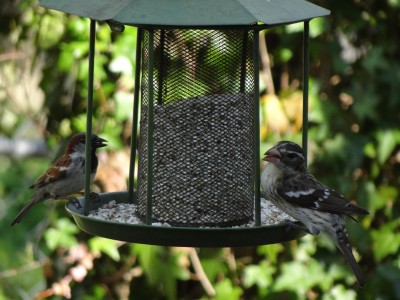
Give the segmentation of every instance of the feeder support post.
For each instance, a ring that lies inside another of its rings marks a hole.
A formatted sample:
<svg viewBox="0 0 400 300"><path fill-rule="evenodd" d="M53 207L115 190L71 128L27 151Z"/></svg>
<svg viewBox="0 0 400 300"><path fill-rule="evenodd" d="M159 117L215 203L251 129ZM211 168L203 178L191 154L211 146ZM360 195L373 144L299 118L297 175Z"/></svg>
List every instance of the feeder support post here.
<svg viewBox="0 0 400 300"><path fill-rule="evenodd" d="M308 109L309 105L308 104L309 82L309 28L309 20L304 22L303 43L303 108L302 141L302 146L305 157L305 161L307 165L308 143Z"/></svg>
<svg viewBox="0 0 400 300"><path fill-rule="evenodd" d="M132 121L131 144L131 152L129 173L129 177L128 192L129 190L128 198L131 203L133 203L134 187L134 180L135 166L137 143L138 117L139 103L140 79L141 60L141 56L142 46L141 48L142 40L142 29L138 27L137 33L135 70L134 89L134 97L133 114Z"/></svg>
<svg viewBox="0 0 400 300"><path fill-rule="evenodd" d="M153 115L154 105L154 88L153 90L154 80L154 28L149 31L149 52L148 75L148 83L149 81L148 90L149 99L148 108L148 118L147 147L147 191L146 214L146 224L151 226L152 222L152 200L153 178L153 141L154 119Z"/></svg>
<svg viewBox="0 0 400 300"><path fill-rule="evenodd" d="M259 117L259 78L259 30L255 29L254 32L254 43L253 47L254 55L253 53L254 61L254 117L253 115L254 121L253 125L254 129L254 138L253 136L254 144L253 148L254 154L254 186L255 208L255 226L261 226L261 220L260 185L260 140Z"/></svg>
<svg viewBox="0 0 400 300"><path fill-rule="evenodd" d="M86 130L85 155L85 169L84 192L85 199L84 206L84 214L88 215L90 207L90 182L91 170L91 147L92 123L93 101L93 93L94 71L95 40L96 21L92 19L90 21L89 53L88 76L88 84L87 107Z"/></svg>

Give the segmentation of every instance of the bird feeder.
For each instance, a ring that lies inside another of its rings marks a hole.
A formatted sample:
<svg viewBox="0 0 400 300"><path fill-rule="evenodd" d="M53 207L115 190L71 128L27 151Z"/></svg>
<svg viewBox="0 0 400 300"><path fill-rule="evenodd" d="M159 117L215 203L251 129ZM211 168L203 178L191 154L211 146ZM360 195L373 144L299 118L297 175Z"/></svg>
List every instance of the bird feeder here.
<svg viewBox="0 0 400 300"><path fill-rule="evenodd" d="M96 21L108 22L112 30L123 31L125 25L137 27L136 61L129 187L128 191L99 194L100 201L90 201L89 176L85 182L85 197L79 198L81 206L71 202L66 206L81 229L95 235L131 242L162 245L210 247L259 245L286 241L302 237L302 232L282 224L267 226L261 225L260 208L259 92L259 31L271 27L304 21L303 141L303 149L307 150L309 21L313 18L329 15L329 11L303 0L170 0L124 0L118 1L96 0L77 1L65 0L40 0L42 6L90 19L89 84L87 110L87 138L91 136L92 125L93 75ZM89 211L112 200L123 203L134 203L137 208L136 214L143 220L142 224L108 222L87 216ZM138 153L138 168L137 189L133 188L136 153ZM253 219L253 227L239 227ZM90 170L90 159L86 159L86 170ZM169 226L154 225L155 222L169 223ZM91 154L87 148L87 158Z"/></svg>

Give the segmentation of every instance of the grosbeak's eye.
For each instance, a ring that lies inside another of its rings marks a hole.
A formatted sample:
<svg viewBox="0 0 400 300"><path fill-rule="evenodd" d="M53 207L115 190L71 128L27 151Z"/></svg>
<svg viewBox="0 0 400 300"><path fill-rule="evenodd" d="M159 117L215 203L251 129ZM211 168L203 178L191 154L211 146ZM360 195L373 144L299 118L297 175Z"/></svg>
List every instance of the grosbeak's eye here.
<svg viewBox="0 0 400 300"><path fill-rule="evenodd" d="M80 140L81 143L85 143L85 137L81 137Z"/></svg>
<svg viewBox="0 0 400 300"><path fill-rule="evenodd" d="M289 159L294 159L299 156L293 153L288 153L287 156Z"/></svg>

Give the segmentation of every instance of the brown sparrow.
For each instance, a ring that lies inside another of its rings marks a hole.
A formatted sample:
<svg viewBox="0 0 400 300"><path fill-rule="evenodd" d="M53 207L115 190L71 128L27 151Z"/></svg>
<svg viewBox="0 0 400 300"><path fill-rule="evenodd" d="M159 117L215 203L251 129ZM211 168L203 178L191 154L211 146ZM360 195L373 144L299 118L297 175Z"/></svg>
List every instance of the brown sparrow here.
<svg viewBox="0 0 400 300"><path fill-rule="evenodd" d="M33 206L48 199L64 199L69 196L76 194L83 190L84 186L85 158L85 133L79 133L71 138L63 155L41 176L37 180L29 189L36 189L30 200L23 208L11 224L12 226L19 223ZM91 140L91 181L94 179L98 164L98 159L96 155L96 149L105 146L107 141L92 133Z"/></svg>

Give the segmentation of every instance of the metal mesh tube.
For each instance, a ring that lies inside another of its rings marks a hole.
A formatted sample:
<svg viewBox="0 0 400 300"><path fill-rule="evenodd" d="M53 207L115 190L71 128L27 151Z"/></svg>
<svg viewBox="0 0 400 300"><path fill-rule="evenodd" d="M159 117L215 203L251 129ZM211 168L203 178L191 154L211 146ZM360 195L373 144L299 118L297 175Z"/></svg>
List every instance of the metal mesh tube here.
<svg viewBox="0 0 400 300"><path fill-rule="evenodd" d="M202 226L239 225L253 219L254 203L253 155L254 131L254 54L253 50L254 32L239 30L210 30L164 29L154 31L154 51L149 51L149 32L144 30L142 74L142 93L139 158L138 211L141 216L146 216L146 200L148 173L146 168L148 145L147 111L150 99L148 89L153 84L154 125L153 132L152 219L184 226ZM151 61L149 55L154 52L153 82L149 84L148 66Z"/></svg>

